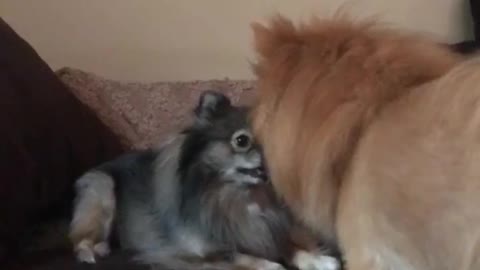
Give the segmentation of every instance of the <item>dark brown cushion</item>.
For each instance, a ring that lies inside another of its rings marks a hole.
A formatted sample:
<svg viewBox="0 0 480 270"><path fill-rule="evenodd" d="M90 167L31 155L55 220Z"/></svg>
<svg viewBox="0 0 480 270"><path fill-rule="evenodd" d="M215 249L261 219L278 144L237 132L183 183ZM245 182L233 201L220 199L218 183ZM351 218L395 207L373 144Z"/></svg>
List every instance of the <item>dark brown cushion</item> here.
<svg viewBox="0 0 480 270"><path fill-rule="evenodd" d="M470 0L470 10L472 23L472 27L474 32L474 39L470 40L462 41L452 45L453 50L460 53L468 55L468 54L472 54L477 53L480 49L480 1L476 0Z"/></svg>
<svg viewBox="0 0 480 270"><path fill-rule="evenodd" d="M34 226L43 219L70 212L73 180L90 167L112 158L123 151L118 138L102 124L95 114L74 97L26 41L18 35L0 18L0 190L0 256L15 249L13 245L19 243L30 227Z"/></svg>
<svg viewBox="0 0 480 270"><path fill-rule="evenodd" d="M131 255L126 252L115 252L104 258L100 258L94 265L78 262L69 250L61 249L63 250L50 250L33 254L23 258L23 260L10 263L4 266L1 270L80 270L148 270L152 269L152 266L143 264L135 263ZM157 266L153 268L157 270L161 270L163 269Z"/></svg>

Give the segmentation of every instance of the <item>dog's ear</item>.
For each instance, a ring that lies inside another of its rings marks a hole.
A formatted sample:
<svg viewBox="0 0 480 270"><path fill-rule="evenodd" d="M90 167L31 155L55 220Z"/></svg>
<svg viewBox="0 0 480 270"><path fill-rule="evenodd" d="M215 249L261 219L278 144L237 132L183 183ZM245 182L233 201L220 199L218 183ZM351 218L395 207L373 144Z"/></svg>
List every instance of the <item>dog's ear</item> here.
<svg viewBox="0 0 480 270"><path fill-rule="evenodd" d="M253 32L254 46L257 53L261 56L265 58L269 58L279 48L286 44L298 43L298 37L296 29L292 21L280 15L277 15L269 20L269 26L265 26L259 23L255 22L251 24L251 27Z"/></svg>
<svg viewBox="0 0 480 270"><path fill-rule="evenodd" d="M194 113L197 119L201 123L208 123L216 118L221 116L225 114L231 107L231 102L229 98L223 94L212 90L208 90L203 92L200 97L197 105L195 109L194 108Z"/></svg>

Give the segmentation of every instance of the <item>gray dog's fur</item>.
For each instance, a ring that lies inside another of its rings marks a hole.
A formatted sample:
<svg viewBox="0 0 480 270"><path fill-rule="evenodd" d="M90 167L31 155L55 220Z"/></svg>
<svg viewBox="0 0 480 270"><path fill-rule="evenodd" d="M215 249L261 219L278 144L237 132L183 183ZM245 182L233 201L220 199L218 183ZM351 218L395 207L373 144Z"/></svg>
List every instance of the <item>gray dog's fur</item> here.
<svg viewBox="0 0 480 270"><path fill-rule="evenodd" d="M207 257L224 254L237 265L252 266L265 269L277 269L282 267L272 261L279 261L291 251L292 247L290 236L292 223L289 213L276 198L266 178L259 146L255 142L250 132L246 108L232 106L229 99L223 95L211 91L203 93L194 112L195 119L192 125L160 148L128 154L106 163L85 173L76 183L77 193L70 235L79 260L94 263L96 255L101 256L109 253L109 237L113 227L117 230L119 240L122 248L134 251L143 262L157 264L170 269L229 269L235 264L207 263ZM334 263L331 257L320 256L330 263ZM266 259L254 261L253 257ZM222 257L224 263L228 258Z"/></svg>

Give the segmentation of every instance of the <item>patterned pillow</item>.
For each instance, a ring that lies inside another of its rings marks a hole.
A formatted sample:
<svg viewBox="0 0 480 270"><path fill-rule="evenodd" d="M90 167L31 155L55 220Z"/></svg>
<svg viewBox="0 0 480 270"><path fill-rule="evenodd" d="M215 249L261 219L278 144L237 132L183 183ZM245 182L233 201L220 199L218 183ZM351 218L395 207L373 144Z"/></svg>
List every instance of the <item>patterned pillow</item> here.
<svg viewBox="0 0 480 270"><path fill-rule="evenodd" d="M197 101L201 92L205 90L213 90L220 91L230 97L235 104L248 104L252 101L254 82L245 80L239 81L226 79L222 80L216 80L181 82L156 82L152 83L132 82L123 82L106 79L94 74L70 68L64 68L56 72L63 82L67 84L78 99L94 110L102 121L114 131L120 137L125 146L135 149L142 149L153 146L164 140L172 133L177 131L190 120L191 112Z"/></svg>

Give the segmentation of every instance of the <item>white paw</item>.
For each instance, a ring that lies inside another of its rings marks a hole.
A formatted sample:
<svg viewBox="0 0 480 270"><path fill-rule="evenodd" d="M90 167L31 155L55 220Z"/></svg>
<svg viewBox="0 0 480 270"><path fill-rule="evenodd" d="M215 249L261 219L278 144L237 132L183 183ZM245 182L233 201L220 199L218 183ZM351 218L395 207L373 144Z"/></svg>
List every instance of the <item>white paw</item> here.
<svg viewBox="0 0 480 270"><path fill-rule="evenodd" d="M110 248L108 243L104 242L100 242L95 245L93 249L95 254L101 257L102 257L106 256L110 254Z"/></svg>
<svg viewBox="0 0 480 270"><path fill-rule="evenodd" d="M92 264L96 263L95 254L95 246L93 245L93 241L92 241L88 239L83 239L85 240L80 241L76 247L75 246L75 250L76 256L78 261L87 263Z"/></svg>
<svg viewBox="0 0 480 270"><path fill-rule="evenodd" d="M340 270L340 262L336 258L329 256L322 255L314 253L311 253L303 251L298 251L294 258L294 262L295 266L302 270Z"/></svg>
<svg viewBox="0 0 480 270"><path fill-rule="evenodd" d="M257 263L259 264L254 265L254 268L258 270L285 270L285 269L281 264L274 262L266 260L262 260Z"/></svg>
<svg viewBox="0 0 480 270"><path fill-rule="evenodd" d="M76 253L77 259L78 261L87 263L92 264L96 263L95 255L92 249L78 249Z"/></svg>
<svg viewBox="0 0 480 270"><path fill-rule="evenodd" d="M242 254L238 254L236 255L235 264L245 267L248 269L263 270L285 270L285 269L281 264L267 260L247 255Z"/></svg>

